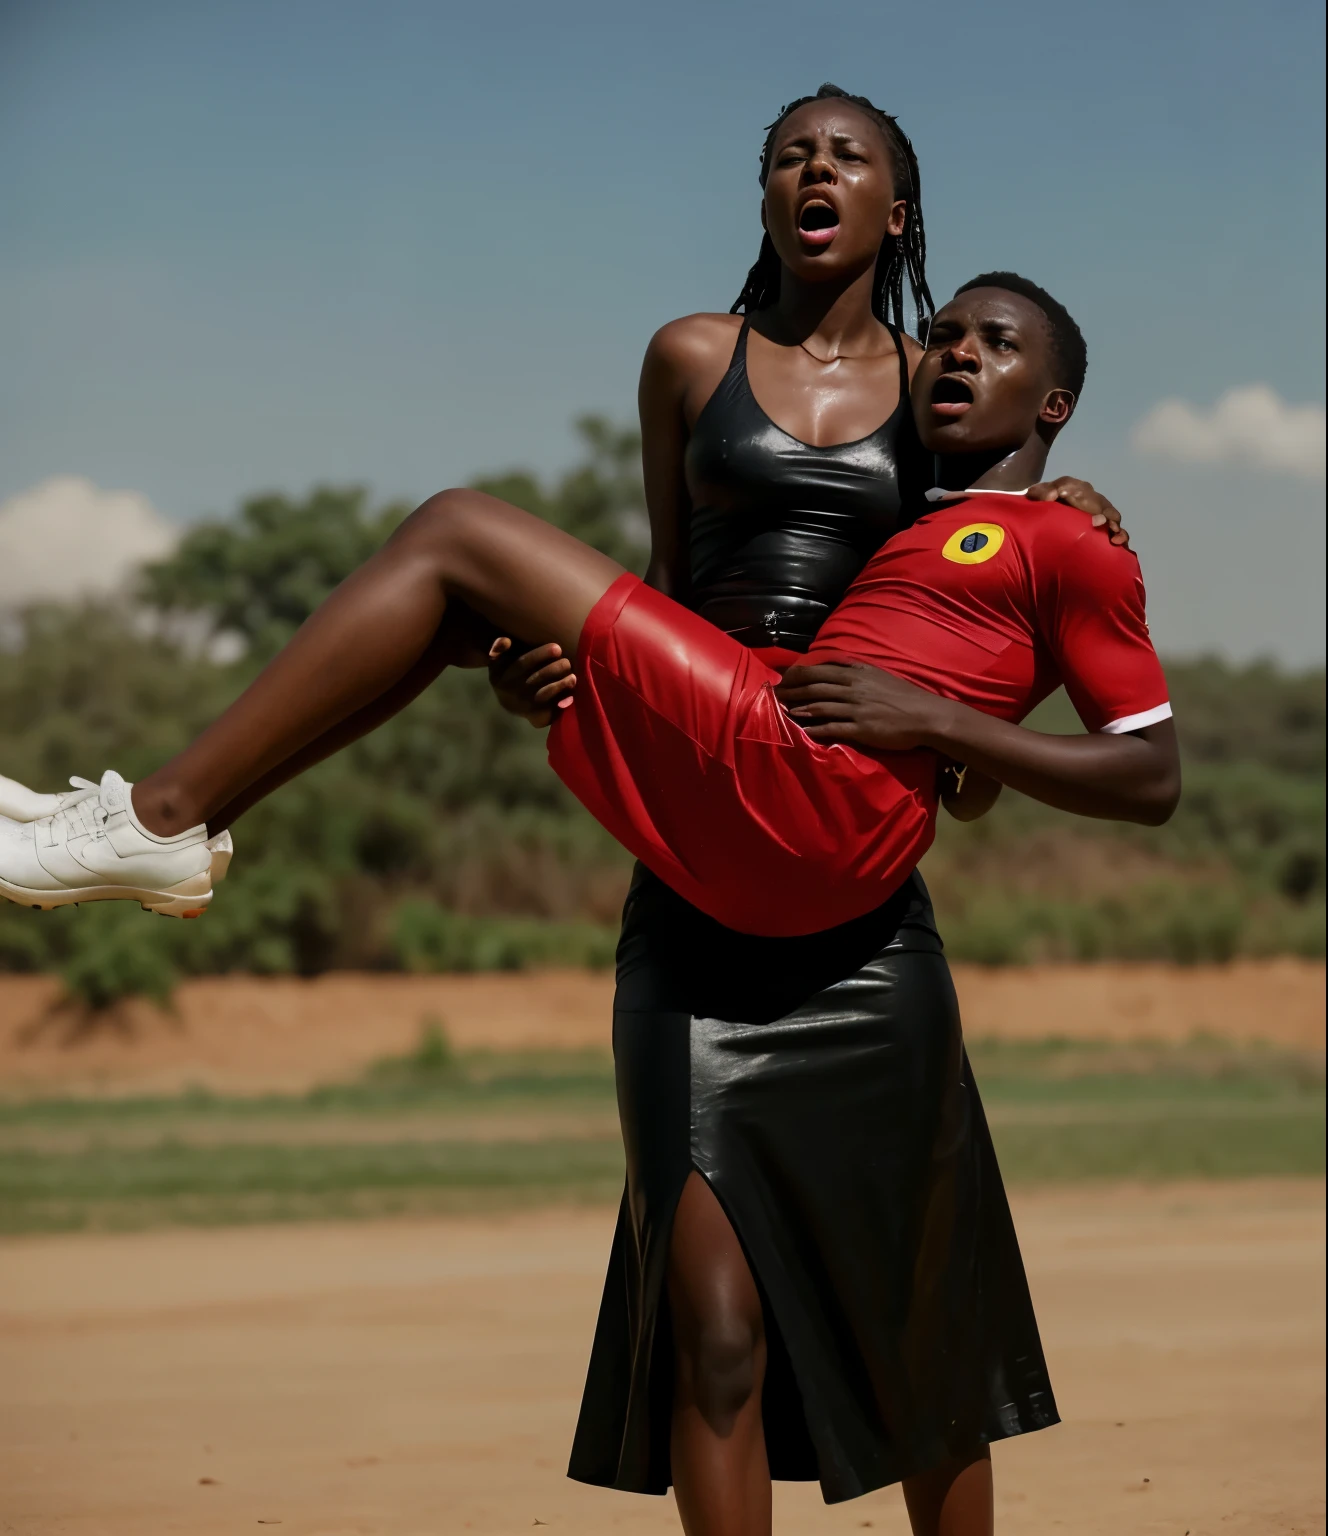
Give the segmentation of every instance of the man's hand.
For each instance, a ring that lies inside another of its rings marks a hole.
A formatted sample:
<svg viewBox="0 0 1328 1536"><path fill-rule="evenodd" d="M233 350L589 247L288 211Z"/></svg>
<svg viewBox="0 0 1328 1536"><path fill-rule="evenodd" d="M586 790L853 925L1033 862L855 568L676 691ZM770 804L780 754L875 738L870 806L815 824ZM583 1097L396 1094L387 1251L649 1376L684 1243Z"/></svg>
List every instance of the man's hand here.
<svg viewBox="0 0 1328 1536"><path fill-rule="evenodd" d="M1045 501L1058 500L1089 514L1095 527L1107 527L1112 544L1130 548L1129 534L1121 525L1121 515L1111 502L1094 488L1091 483L1073 477L1063 476L1049 482L1041 482L1030 487L1027 494L1030 499Z"/></svg>
<svg viewBox="0 0 1328 1536"><path fill-rule="evenodd" d="M513 642L509 637L498 637L490 647L488 668L490 684L504 709L527 720L533 727L541 729L550 725L558 709L569 706L576 683L570 660L564 657L560 647L552 643L512 656Z"/></svg>
<svg viewBox="0 0 1328 1536"><path fill-rule="evenodd" d="M847 742L875 750L906 750L934 745L949 702L885 671L864 664L826 663L817 665L790 667L774 692L789 714L814 740Z"/></svg>

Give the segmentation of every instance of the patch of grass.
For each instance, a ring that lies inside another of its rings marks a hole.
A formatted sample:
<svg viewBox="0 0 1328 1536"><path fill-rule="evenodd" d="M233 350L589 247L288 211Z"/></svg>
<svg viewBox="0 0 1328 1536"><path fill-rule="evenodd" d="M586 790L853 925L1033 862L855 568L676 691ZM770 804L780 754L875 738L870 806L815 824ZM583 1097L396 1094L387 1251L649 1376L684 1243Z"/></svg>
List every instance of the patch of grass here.
<svg viewBox="0 0 1328 1536"><path fill-rule="evenodd" d="M1239 1047L1203 1038L1179 1045L1094 1042L1050 1039L1032 1042L976 1042L969 1052L988 1113L1003 1174L1008 1183L1103 1179L1146 1180L1323 1174L1324 1166L1324 1071L1322 1058L1264 1048Z"/></svg>
<svg viewBox="0 0 1328 1536"><path fill-rule="evenodd" d="M1004 1178L1008 1184L1102 1180L1157 1181L1169 1179L1213 1179L1270 1176L1317 1176L1324 1172L1324 1119L1322 1107L1219 1117L1198 1115L1165 1105L1165 1112L1150 1118L1094 1118L1062 1123L994 1123L992 1131Z"/></svg>
<svg viewBox="0 0 1328 1536"><path fill-rule="evenodd" d="M499 916L478 917L452 911L427 901L406 900L394 911L391 927L392 954L403 969L420 973L518 971L540 966L565 965L604 969L614 964L618 933L611 925Z"/></svg>
<svg viewBox="0 0 1328 1536"><path fill-rule="evenodd" d="M439 1114L545 1108L574 1110L610 1107L616 1102L612 1057L599 1050L528 1052L456 1051L440 1021L429 1017L422 1025L419 1043L410 1053L374 1062L357 1080L320 1085L302 1094L230 1095L199 1087L180 1094L110 1098L33 1098L0 1102L0 1139L8 1126L51 1125L112 1128L117 1125L205 1120L292 1119L304 1124L331 1115L391 1116L405 1110Z"/></svg>
<svg viewBox="0 0 1328 1536"><path fill-rule="evenodd" d="M202 1092L131 1100L50 1100L0 1104L0 1233L354 1217L569 1201L616 1200L621 1190L622 1152L611 1126L614 1090L611 1060L599 1052L499 1053L455 1052L438 1020L428 1020L414 1052L375 1065L358 1080L301 1094L232 1097ZM1177 1046L1050 1041L975 1044L970 1052L1008 1183L1098 1179L1222 1178L1321 1174L1324 1166L1324 1088L1322 1059L1203 1041ZM513 1119L532 1133L514 1140Z"/></svg>
<svg viewBox="0 0 1328 1536"><path fill-rule="evenodd" d="M621 1193L624 1161L618 1139L547 1140L531 1142L435 1142L364 1145L194 1147L166 1138L149 1147L100 1146L70 1153L15 1150L0 1153L0 1232L112 1229L164 1225L213 1225L392 1214L401 1212L571 1201L610 1201Z"/></svg>
<svg viewBox="0 0 1328 1536"><path fill-rule="evenodd" d="M1324 1090L1324 1058L1266 1047L1237 1046L1200 1037L1182 1044L1089 1042L1054 1037L1030 1042L977 1041L969 1044L969 1056L986 1102L1136 1103L1154 1101L1322 1103Z"/></svg>

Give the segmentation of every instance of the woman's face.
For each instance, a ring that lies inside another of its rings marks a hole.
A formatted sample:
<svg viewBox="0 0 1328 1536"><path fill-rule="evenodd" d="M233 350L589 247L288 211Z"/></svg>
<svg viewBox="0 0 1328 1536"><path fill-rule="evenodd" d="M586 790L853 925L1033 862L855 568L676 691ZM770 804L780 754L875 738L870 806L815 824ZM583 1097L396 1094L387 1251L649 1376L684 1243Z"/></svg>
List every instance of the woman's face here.
<svg viewBox="0 0 1328 1536"><path fill-rule="evenodd" d="M885 235L902 233L907 202L895 198L894 169L883 133L873 119L851 103L831 99L804 104L783 122L772 145L761 217L783 265L797 278L813 282L854 277L873 266Z"/></svg>

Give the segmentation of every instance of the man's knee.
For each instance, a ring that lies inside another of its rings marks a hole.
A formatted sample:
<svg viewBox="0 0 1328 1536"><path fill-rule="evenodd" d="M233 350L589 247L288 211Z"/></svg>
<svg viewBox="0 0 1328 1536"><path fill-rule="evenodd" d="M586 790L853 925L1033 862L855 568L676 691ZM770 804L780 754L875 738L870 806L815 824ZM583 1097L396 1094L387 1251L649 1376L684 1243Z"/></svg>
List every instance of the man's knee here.
<svg viewBox="0 0 1328 1536"><path fill-rule="evenodd" d="M718 1433L727 1433L733 1423L760 1388L764 1362L764 1336L760 1318L750 1318L739 1312L723 1310L695 1322L677 1341L680 1374L689 1394L705 1421Z"/></svg>

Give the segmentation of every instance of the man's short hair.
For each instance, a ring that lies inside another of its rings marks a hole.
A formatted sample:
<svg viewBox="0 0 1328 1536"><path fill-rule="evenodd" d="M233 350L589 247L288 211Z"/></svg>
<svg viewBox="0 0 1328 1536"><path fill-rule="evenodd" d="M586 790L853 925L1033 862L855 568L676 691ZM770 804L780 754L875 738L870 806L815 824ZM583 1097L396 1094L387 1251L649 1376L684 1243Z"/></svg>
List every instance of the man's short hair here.
<svg viewBox="0 0 1328 1536"><path fill-rule="evenodd" d="M997 271L982 274L960 286L955 293L955 297L966 291L981 288L996 288L1019 294L1037 306L1043 313L1048 323L1052 341L1053 363L1057 385L1071 391L1077 399L1081 395L1086 374L1087 360L1086 343L1078 325L1064 307L1042 287L1013 272Z"/></svg>

